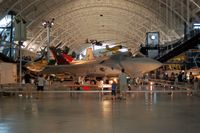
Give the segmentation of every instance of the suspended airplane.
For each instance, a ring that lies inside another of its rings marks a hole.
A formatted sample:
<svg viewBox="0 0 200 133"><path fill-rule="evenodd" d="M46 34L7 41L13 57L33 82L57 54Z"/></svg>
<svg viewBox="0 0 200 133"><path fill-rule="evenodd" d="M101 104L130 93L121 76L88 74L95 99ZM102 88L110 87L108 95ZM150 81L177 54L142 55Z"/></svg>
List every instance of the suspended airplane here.
<svg viewBox="0 0 200 133"><path fill-rule="evenodd" d="M104 54L110 52L112 52L112 54L115 54L121 51L118 51L123 48L126 48L120 44L117 45L113 46L114 47L109 47L109 45L106 45L106 49L104 51L100 52L100 53Z"/></svg>
<svg viewBox="0 0 200 133"><path fill-rule="evenodd" d="M94 39L88 40L90 39L86 39L86 43L91 43L92 45L101 46L104 44L102 43L106 41L98 41Z"/></svg>

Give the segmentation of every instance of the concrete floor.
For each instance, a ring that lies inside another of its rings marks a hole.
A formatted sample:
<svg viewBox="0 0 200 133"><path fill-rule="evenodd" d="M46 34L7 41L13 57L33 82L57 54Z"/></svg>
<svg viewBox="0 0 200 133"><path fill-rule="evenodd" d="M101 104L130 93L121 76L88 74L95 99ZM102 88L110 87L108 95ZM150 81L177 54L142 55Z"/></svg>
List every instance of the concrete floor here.
<svg viewBox="0 0 200 133"><path fill-rule="evenodd" d="M200 97L196 96L188 96L185 94L175 94L173 97L167 94L157 93L135 93L130 95L127 100L119 100L113 101L99 98L98 94L80 94L71 96L69 93L61 94L55 94L44 94L42 99L27 99L23 97L13 96L0 97L0 133L195 133L200 132Z"/></svg>

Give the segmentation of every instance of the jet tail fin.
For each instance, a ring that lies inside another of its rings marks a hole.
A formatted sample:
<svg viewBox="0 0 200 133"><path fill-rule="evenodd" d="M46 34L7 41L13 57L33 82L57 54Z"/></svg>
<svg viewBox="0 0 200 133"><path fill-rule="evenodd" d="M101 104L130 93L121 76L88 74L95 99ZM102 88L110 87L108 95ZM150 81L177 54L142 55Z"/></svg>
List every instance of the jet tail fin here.
<svg viewBox="0 0 200 133"><path fill-rule="evenodd" d="M106 49L109 50L110 50L110 48L107 44L106 46Z"/></svg>
<svg viewBox="0 0 200 133"><path fill-rule="evenodd" d="M69 62L65 59L61 53L60 49L57 48L52 46L51 48L50 46L50 49L58 65L69 64Z"/></svg>
<svg viewBox="0 0 200 133"><path fill-rule="evenodd" d="M86 52L86 60L94 60L95 59L92 48L88 48Z"/></svg>

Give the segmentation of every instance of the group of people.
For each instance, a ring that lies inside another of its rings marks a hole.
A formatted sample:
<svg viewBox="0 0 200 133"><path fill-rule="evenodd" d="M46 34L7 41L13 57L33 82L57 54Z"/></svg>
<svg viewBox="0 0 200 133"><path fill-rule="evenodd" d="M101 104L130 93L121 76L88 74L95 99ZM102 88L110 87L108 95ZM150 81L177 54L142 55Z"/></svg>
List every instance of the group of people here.
<svg viewBox="0 0 200 133"><path fill-rule="evenodd" d="M44 88L46 81L41 73L35 80L31 77L31 76L29 72L26 72L24 76L22 81L24 82L21 84L24 84L25 94L26 97L28 98L28 97L32 98L33 97L32 94L32 89L33 85L36 85L37 87L37 92L38 90L37 97L35 98L39 98L41 97L39 92L44 90Z"/></svg>
<svg viewBox="0 0 200 133"><path fill-rule="evenodd" d="M188 74L185 72L180 71L179 73L172 72L169 76L168 73L166 73L164 72L159 75L159 78L162 79L171 81L175 82L173 81L182 82L186 82L193 83L194 79L194 76L192 72L191 72Z"/></svg>
<svg viewBox="0 0 200 133"><path fill-rule="evenodd" d="M33 97L32 94L32 90L34 85L36 85L37 91L38 92L36 96L36 98L40 98L41 97L41 93L40 92L44 90L44 88L46 81L42 74L40 74L37 78L33 79L30 74L29 72L26 72L24 76L22 81L24 86L25 91L25 95L28 99L28 97L32 98ZM121 71L121 75L120 73L119 78L118 84L116 81L113 81L112 86L112 98L113 100L118 98L121 99L126 99L126 90L128 89L127 78L127 74L126 76L125 71L123 68Z"/></svg>

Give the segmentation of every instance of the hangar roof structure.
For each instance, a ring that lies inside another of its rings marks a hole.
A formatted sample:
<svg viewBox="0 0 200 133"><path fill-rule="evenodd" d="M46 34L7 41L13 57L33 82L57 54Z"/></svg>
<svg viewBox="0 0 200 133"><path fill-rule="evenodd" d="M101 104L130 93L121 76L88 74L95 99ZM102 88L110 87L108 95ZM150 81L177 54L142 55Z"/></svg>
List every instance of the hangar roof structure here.
<svg viewBox="0 0 200 133"><path fill-rule="evenodd" d="M139 47L140 45L145 43L145 37L147 32L159 32L160 36L160 43L163 44L170 41L176 40L183 37L185 24L190 27L192 22L200 21L200 0L0 0L0 19L4 17L9 11L14 11L17 15L21 15L27 22L27 35L26 48L36 51L42 46L47 45L47 30L42 26L42 22L45 20L55 19L54 25L51 29L51 45L56 45L62 42L63 47L65 45L74 50L79 51L89 46L87 45L86 40L94 39L99 41L108 40L116 42L126 42L127 47L130 47L133 51Z"/></svg>

